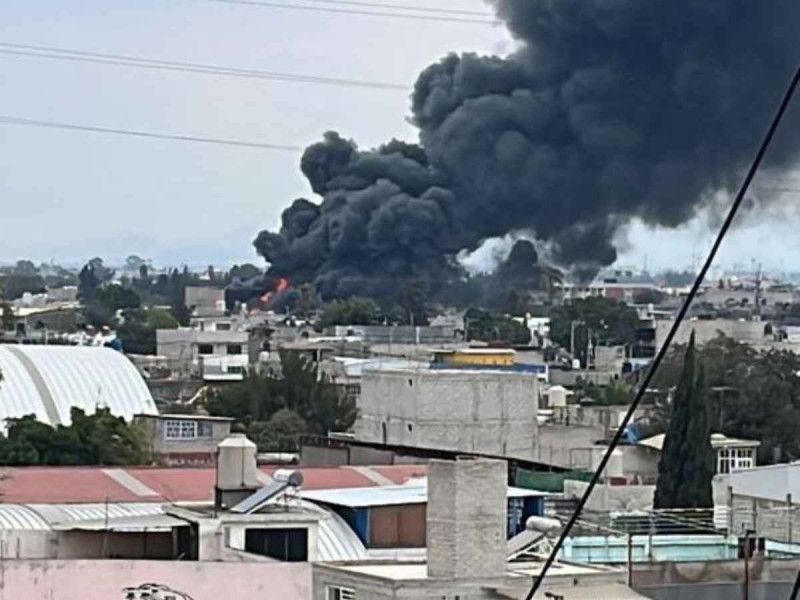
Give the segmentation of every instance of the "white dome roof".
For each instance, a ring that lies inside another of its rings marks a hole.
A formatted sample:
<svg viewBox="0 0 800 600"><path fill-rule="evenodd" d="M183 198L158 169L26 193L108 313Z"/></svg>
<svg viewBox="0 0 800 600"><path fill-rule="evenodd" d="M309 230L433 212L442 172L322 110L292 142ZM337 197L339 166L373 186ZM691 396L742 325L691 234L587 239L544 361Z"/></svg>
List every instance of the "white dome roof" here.
<svg viewBox="0 0 800 600"><path fill-rule="evenodd" d="M5 419L21 417L32 414L39 420L54 426L70 424L70 411L72 407L80 408L88 414L94 413L97 407L107 407L115 415L130 421L135 413L158 414L151 394L140 374L124 355L110 348L31 345L0 345L0 368L3 378L0 382L0 428L5 428Z"/></svg>

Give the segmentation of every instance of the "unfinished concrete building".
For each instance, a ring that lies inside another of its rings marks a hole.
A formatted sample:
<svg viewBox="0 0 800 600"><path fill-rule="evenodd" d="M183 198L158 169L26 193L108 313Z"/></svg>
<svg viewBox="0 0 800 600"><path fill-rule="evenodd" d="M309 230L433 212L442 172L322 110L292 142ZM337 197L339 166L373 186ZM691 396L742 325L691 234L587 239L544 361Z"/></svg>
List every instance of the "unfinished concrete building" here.
<svg viewBox="0 0 800 600"><path fill-rule="evenodd" d="M360 415L354 429L357 440L400 446L428 448L529 459L535 458L537 433L538 381L533 374L497 371L433 370L396 370L368 372L363 376L361 397L358 402Z"/></svg>

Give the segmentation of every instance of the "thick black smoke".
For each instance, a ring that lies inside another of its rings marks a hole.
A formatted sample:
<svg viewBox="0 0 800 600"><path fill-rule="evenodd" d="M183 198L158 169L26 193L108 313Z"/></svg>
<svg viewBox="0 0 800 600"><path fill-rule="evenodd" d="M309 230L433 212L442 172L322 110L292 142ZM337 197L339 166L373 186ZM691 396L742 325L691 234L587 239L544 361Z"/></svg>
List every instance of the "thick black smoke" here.
<svg viewBox="0 0 800 600"><path fill-rule="evenodd" d="M652 224L676 226L688 220L715 192L733 189L752 156L800 56L800 0L488 0L521 44L517 52L505 58L450 54L421 73L412 96L412 121L420 130L420 146L394 141L375 151L361 151L332 131L305 152L301 168L323 203L298 200L284 212L281 232L260 234L254 245L271 264L271 273L298 281L315 281L323 295L372 294L397 278L425 278L439 283L459 274L453 257L459 250L476 248L484 239L526 230L548 244L557 263L580 271L611 263L617 258L612 238L620 225L637 216ZM794 164L799 144L796 109L768 158L771 167L783 168Z"/></svg>

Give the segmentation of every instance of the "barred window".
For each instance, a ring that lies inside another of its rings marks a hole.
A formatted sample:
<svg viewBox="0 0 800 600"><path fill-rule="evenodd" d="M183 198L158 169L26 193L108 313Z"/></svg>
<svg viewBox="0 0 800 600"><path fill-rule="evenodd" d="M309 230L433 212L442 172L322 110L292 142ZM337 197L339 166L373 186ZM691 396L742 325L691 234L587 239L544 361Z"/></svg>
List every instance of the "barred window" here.
<svg viewBox="0 0 800 600"><path fill-rule="evenodd" d="M327 586L327 600L356 600L355 590L351 588L342 587L334 586Z"/></svg>
<svg viewBox="0 0 800 600"><path fill-rule="evenodd" d="M198 436L197 422L189 420L167 420L165 423L165 439L172 440L179 440L196 439Z"/></svg>

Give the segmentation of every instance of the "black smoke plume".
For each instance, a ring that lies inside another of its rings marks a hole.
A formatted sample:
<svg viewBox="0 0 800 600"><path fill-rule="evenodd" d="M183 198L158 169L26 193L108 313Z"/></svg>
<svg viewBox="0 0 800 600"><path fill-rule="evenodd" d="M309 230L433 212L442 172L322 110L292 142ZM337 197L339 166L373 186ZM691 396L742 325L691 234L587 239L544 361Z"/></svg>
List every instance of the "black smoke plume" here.
<svg viewBox="0 0 800 600"><path fill-rule="evenodd" d="M393 141L374 151L362 151L334 131L306 150L300 166L322 203L298 199L284 213L280 233L261 232L254 245L271 265L270 274L300 282L313 281L323 296L381 293L397 279L418 278L441 284L461 275L455 256L461 249L473 250L485 239L523 230L547 245L556 264L582 272L612 263L617 255L613 240L619 226L638 216L648 223L674 227L686 222L716 192L734 190L800 57L800 0L488 0L521 45L508 57L451 54L421 73L411 99L411 120L419 129L420 145ZM769 168L792 167L800 144L798 111L793 110L768 158Z"/></svg>

